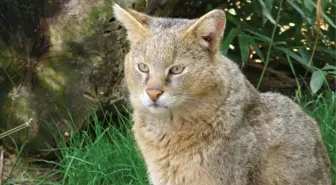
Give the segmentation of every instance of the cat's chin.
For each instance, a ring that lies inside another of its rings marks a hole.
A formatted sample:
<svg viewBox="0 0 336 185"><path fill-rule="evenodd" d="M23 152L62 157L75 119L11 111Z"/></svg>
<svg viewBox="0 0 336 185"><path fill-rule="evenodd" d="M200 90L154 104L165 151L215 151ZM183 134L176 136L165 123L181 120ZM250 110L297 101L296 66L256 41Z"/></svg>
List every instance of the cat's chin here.
<svg viewBox="0 0 336 185"><path fill-rule="evenodd" d="M165 113L169 111L168 107L164 106L156 105L150 105L149 104L148 109L151 113L158 114L160 114Z"/></svg>

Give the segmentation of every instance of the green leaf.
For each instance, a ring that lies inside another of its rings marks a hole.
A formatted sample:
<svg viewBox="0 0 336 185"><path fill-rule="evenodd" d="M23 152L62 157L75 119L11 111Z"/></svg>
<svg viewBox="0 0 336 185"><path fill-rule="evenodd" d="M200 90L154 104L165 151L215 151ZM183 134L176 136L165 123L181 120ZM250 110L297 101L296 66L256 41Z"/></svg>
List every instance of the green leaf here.
<svg viewBox="0 0 336 185"><path fill-rule="evenodd" d="M259 57L264 60L264 57L258 46L255 41L252 37L249 37L249 42L253 47Z"/></svg>
<svg viewBox="0 0 336 185"><path fill-rule="evenodd" d="M270 43L272 39L267 36L263 34L265 33L261 31L255 27L252 26L243 22L238 19L237 19L233 16L229 14L228 13L227 18L228 22L232 23L238 27L239 28L243 28L244 33L245 32L248 32L258 37L258 41L259 40Z"/></svg>
<svg viewBox="0 0 336 185"><path fill-rule="evenodd" d="M274 47L275 46L280 45L287 45L287 42L285 41L276 41L278 42L273 42Z"/></svg>
<svg viewBox="0 0 336 185"><path fill-rule="evenodd" d="M307 61L292 51L286 48L280 47L277 48L279 49L285 53L287 55L294 59L298 62L304 65L304 67L308 68L309 70L309 67Z"/></svg>
<svg viewBox="0 0 336 185"><path fill-rule="evenodd" d="M336 66L331 65L327 65L323 67L322 70L327 70L325 71L330 70L336 71Z"/></svg>
<svg viewBox="0 0 336 185"><path fill-rule="evenodd" d="M269 11L270 12L271 12L274 2L274 0L264 0L264 3L266 7Z"/></svg>
<svg viewBox="0 0 336 185"><path fill-rule="evenodd" d="M269 42L271 42L271 38L267 37L268 36L262 35L262 34L252 30L248 29L246 30L244 30L258 37L265 42L271 43Z"/></svg>
<svg viewBox="0 0 336 185"><path fill-rule="evenodd" d="M286 58L287 56L288 63L295 78L297 86L300 87L300 83L298 79L294 68L290 57L287 55Z"/></svg>
<svg viewBox="0 0 336 185"><path fill-rule="evenodd" d="M317 46L316 49L316 51L319 51L324 52L333 56L336 57L336 53L335 50L324 46Z"/></svg>
<svg viewBox="0 0 336 185"><path fill-rule="evenodd" d="M227 13L227 18L228 22L230 22L234 24L238 27L242 27L240 26L244 23L238 19L237 19L233 16L232 15Z"/></svg>
<svg viewBox="0 0 336 185"><path fill-rule="evenodd" d="M312 20L308 17L306 16L302 9L298 6L291 0L287 0L288 3L300 14L301 14L301 16L305 19L306 19L307 22L311 25L312 25Z"/></svg>
<svg viewBox="0 0 336 185"><path fill-rule="evenodd" d="M265 16L272 24L276 24L276 22L271 15L264 2L262 1L264 0L258 0L260 4L262 7L262 12L263 16Z"/></svg>
<svg viewBox="0 0 336 185"><path fill-rule="evenodd" d="M264 0L265 7L266 7L269 12L272 12L273 4L274 4L274 0ZM264 25L267 21L267 17L263 16L263 23Z"/></svg>
<svg viewBox="0 0 336 185"><path fill-rule="evenodd" d="M311 14L314 8L313 4L308 0L304 0L304 4L307 9L308 9Z"/></svg>
<svg viewBox="0 0 336 185"><path fill-rule="evenodd" d="M229 47L229 46L232 42L236 35L238 31L238 29L234 28L232 28L229 32L227 36L225 38L221 45L221 50L224 55L228 55L227 54Z"/></svg>
<svg viewBox="0 0 336 185"><path fill-rule="evenodd" d="M307 64L308 62L310 59L310 58L309 54L305 48L301 47L299 50L299 52L301 56L306 62Z"/></svg>
<svg viewBox="0 0 336 185"><path fill-rule="evenodd" d="M311 77L310 83L310 87L312 91L313 95L314 94L322 87L325 77L325 73L322 71L318 70L314 72Z"/></svg>
<svg viewBox="0 0 336 185"><path fill-rule="evenodd" d="M329 6L330 3L331 5L332 0L322 0L322 10L325 11Z"/></svg>
<svg viewBox="0 0 336 185"><path fill-rule="evenodd" d="M242 33L242 34L238 36L238 41L241 55L241 59L243 63L246 63L248 59L250 53L248 40L249 40L247 35L244 33Z"/></svg>

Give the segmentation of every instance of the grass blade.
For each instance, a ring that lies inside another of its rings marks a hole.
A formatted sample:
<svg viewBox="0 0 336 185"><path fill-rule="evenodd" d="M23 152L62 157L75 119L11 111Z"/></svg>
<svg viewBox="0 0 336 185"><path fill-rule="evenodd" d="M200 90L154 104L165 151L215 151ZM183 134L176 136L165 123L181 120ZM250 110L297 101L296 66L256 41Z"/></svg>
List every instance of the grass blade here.
<svg viewBox="0 0 336 185"><path fill-rule="evenodd" d="M294 59L298 62L300 63L308 69L309 69L308 63L304 60L306 59L304 59L292 51L286 48L280 47L276 48L282 51L287 55Z"/></svg>
<svg viewBox="0 0 336 185"><path fill-rule="evenodd" d="M262 12L265 17L273 24L277 24L276 22L271 15L265 4L264 4L263 0L258 0L262 8Z"/></svg>
<svg viewBox="0 0 336 185"><path fill-rule="evenodd" d="M238 37L238 41L241 55L241 59L243 63L246 63L248 59L250 51L249 49L249 45L248 41L249 41L248 37L245 33L241 33Z"/></svg>
<svg viewBox="0 0 336 185"><path fill-rule="evenodd" d="M229 32L222 44L221 46L221 50L224 55L228 55L227 54L229 48L230 43L231 44L233 40L236 36L238 31L238 29L234 28L232 28Z"/></svg>
<svg viewBox="0 0 336 185"><path fill-rule="evenodd" d="M312 24L312 20L308 17L306 15L301 8L297 5L291 0L287 0L287 2L301 15L311 26Z"/></svg>

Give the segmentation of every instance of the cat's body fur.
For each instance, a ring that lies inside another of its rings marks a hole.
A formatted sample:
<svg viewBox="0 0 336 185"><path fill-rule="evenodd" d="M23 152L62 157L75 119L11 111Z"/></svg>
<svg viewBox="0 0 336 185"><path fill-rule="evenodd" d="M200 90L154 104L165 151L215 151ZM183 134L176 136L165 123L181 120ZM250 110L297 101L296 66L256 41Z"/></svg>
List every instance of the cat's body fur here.
<svg viewBox="0 0 336 185"><path fill-rule="evenodd" d="M240 71L237 65L218 52L218 45L224 26L222 27L224 12L216 10L203 20L168 19L150 17L131 10L126 11L115 5L114 9L117 19L121 21L128 30L128 36L131 42L131 49L125 59L125 77L130 94L130 98L133 109L134 131L135 138L147 165L150 180L153 185L331 185L330 168L330 162L316 122L302 111L300 107L287 97L276 93L258 93ZM145 89L150 87L161 87L165 90L158 101L158 107L148 109L146 103L150 101L146 96ZM176 63L185 66L186 71L175 77L165 75L168 67ZM136 62L142 62L149 66L151 71L145 75L136 70ZM200 41L196 38L198 34L206 34L208 30L212 34L209 42ZM191 26L191 32L196 29L195 33L188 35L187 31Z"/></svg>

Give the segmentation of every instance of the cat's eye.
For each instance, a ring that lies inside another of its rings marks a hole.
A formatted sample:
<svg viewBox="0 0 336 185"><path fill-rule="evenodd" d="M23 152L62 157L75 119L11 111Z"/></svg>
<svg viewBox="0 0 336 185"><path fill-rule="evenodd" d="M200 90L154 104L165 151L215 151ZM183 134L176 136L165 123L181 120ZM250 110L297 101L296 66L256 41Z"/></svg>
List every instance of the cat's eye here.
<svg viewBox="0 0 336 185"><path fill-rule="evenodd" d="M178 66L173 66L169 71L170 74L176 75L182 73L185 68L186 67Z"/></svg>
<svg viewBox="0 0 336 185"><path fill-rule="evenodd" d="M148 73L149 72L149 68L148 65L147 65L143 63L140 63L139 62L138 67L141 72Z"/></svg>

